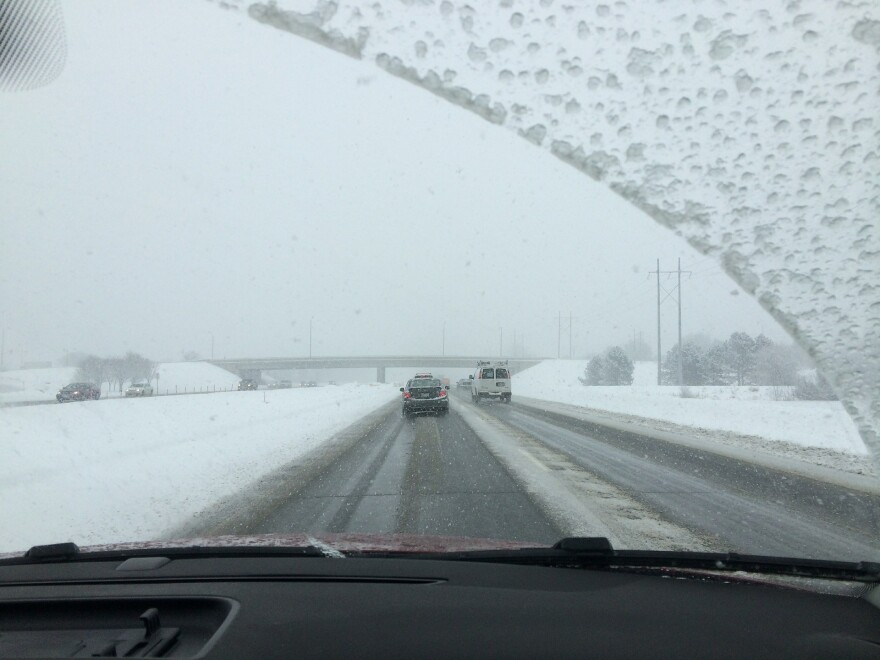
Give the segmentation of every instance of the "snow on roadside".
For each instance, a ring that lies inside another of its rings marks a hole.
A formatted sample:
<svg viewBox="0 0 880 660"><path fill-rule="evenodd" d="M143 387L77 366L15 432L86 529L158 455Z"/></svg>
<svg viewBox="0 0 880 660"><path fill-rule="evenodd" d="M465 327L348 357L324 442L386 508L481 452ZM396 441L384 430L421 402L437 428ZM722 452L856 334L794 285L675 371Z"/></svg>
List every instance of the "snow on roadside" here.
<svg viewBox="0 0 880 660"><path fill-rule="evenodd" d="M514 376L514 395L586 407L591 409L674 423L681 426L748 436L766 441L782 441L787 447L799 446L865 456L867 451L852 420L840 402L818 401L778 401L772 399L772 387L690 387L695 398L681 398L681 388L676 386L638 385L618 387L587 387L579 382L587 361L554 360L544 362ZM644 382L649 363L636 363L636 382ZM765 442L766 447L772 449L772 442Z"/></svg>
<svg viewBox="0 0 880 660"><path fill-rule="evenodd" d="M172 394L186 391L209 391L213 389L220 390L235 390L240 380L239 376L217 366L204 362L181 362L177 363L162 363L157 368L159 394ZM153 382L155 388L156 382L155 378Z"/></svg>
<svg viewBox="0 0 880 660"><path fill-rule="evenodd" d="M66 384L76 382L77 372L76 367L56 367L51 368L19 370L0 372L0 404L39 401L54 401L57 391ZM238 376L224 369L205 362L181 362L177 363L162 363L157 367L159 394L172 394L196 391L235 390L240 379ZM107 383L102 383L102 398L112 398L122 396L121 392L108 390ZM153 378L152 384L156 388L157 381Z"/></svg>
<svg viewBox="0 0 880 660"><path fill-rule="evenodd" d="M0 403L11 403L23 401L54 400L58 389L74 380L77 369L73 367L58 367L52 368L13 370L0 372Z"/></svg>
<svg viewBox="0 0 880 660"><path fill-rule="evenodd" d="M204 396L161 397L131 400L123 399L0 409L0 502L0 552L24 549L32 545L72 540L80 545L151 539L185 522L216 501L248 485L267 472L310 451L353 422L395 398L398 392L389 385L347 385L338 387L227 393Z"/></svg>

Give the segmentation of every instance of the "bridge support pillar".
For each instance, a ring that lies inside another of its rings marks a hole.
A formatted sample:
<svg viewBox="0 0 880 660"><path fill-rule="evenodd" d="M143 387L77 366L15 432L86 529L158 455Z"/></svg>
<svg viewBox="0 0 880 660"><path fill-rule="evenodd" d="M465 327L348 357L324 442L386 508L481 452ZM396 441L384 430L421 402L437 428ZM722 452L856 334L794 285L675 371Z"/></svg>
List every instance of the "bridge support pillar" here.
<svg viewBox="0 0 880 660"><path fill-rule="evenodd" d="M386 373L386 368L384 367L377 367L377 382L381 383L385 383Z"/></svg>

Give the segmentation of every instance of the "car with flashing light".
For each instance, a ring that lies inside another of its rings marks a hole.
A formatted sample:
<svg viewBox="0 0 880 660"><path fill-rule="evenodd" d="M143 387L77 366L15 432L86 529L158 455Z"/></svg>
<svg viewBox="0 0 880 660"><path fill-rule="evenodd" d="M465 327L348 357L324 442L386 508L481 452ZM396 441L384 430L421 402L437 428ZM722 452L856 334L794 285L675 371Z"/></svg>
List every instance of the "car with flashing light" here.
<svg viewBox="0 0 880 660"><path fill-rule="evenodd" d="M248 379L243 379L239 382L238 387L238 391L250 391L258 389L258 385L257 381L253 379L247 378Z"/></svg>
<svg viewBox="0 0 880 660"><path fill-rule="evenodd" d="M422 413L435 413L439 415L447 415L449 407L448 385L444 386L439 379L431 378L417 378L408 381L407 386L399 388L402 394L402 415L407 416Z"/></svg>

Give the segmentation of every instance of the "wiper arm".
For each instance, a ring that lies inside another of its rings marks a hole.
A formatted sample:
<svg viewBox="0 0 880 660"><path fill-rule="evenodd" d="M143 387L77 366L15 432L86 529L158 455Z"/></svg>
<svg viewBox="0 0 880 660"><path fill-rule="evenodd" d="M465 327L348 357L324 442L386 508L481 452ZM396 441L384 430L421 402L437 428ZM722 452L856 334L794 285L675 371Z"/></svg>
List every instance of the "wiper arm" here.
<svg viewBox="0 0 880 660"><path fill-rule="evenodd" d="M468 551L444 553L387 553L386 556L469 561L577 568L614 568L673 569L760 573L810 578L872 582L880 582L880 562L847 562L729 553L669 551L614 550L608 539L603 537L572 537L563 539L550 547L539 547L510 550Z"/></svg>
<svg viewBox="0 0 880 660"><path fill-rule="evenodd" d="M313 545L299 546L266 546L254 545L232 546L220 546L204 545L131 548L116 550L100 550L84 552L74 543L60 543L56 544L32 546L24 555L4 558L0 558L0 565L13 565L83 561L95 561L157 556L180 559L187 558L226 557L338 557L334 552Z"/></svg>

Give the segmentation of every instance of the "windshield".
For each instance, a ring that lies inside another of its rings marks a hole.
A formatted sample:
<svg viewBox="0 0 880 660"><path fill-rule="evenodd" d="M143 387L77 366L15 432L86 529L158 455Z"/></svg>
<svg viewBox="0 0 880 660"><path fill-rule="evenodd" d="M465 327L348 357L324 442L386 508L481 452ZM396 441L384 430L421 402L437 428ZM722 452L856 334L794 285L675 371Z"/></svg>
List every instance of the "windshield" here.
<svg viewBox="0 0 880 660"><path fill-rule="evenodd" d="M757 6L753 3L394 2L119 0L55 5L56 41L31 73L0 71L4 124L0 138L0 502L0 552L69 540L84 544L305 533L438 536L545 545L567 536L607 537L619 549L718 551L837 560L880 560L880 482L877 477L880 382L878 223L880 212L879 15L869 7L806 1Z"/></svg>
<svg viewBox="0 0 880 660"><path fill-rule="evenodd" d="M441 384L439 380L435 379L418 379L411 381L410 388L433 388L440 387Z"/></svg>

